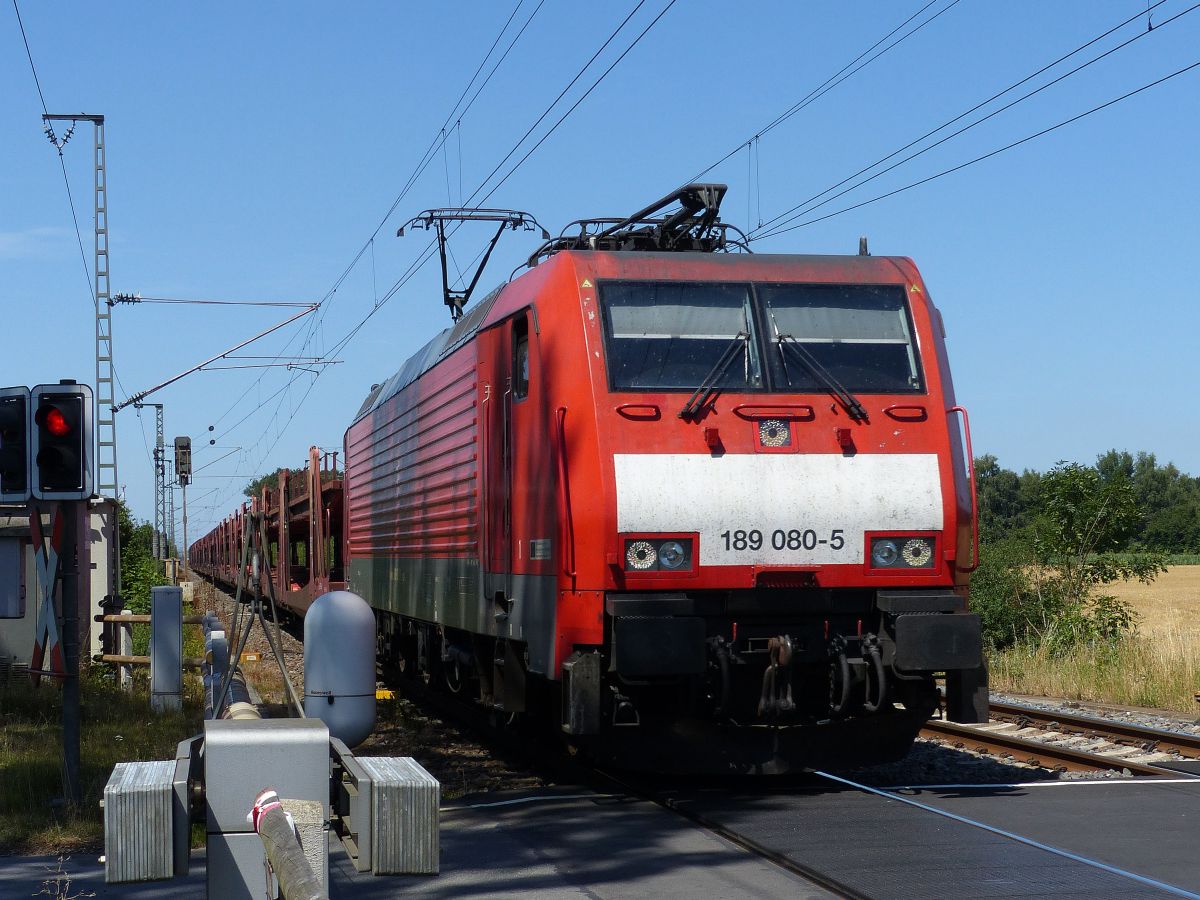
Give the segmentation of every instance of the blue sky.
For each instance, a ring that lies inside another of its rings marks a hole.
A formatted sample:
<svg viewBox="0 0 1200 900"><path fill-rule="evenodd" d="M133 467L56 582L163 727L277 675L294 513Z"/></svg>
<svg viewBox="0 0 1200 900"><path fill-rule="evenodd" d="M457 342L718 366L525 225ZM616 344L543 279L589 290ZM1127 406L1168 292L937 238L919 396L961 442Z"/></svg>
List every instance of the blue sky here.
<svg viewBox="0 0 1200 900"><path fill-rule="evenodd" d="M516 4L512 2L288 4L24 3L20 9L49 109L106 115L112 289L150 296L316 302L325 296L385 216ZM1148 451L1200 474L1200 414L1194 388L1200 303L1192 271L1200 234L1198 68L1029 143L909 191L756 243L758 252L853 253L865 233L874 252L916 259L946 320L958 397L971 410L975 447L1013 468L1046 468L1061 459L1088 461L1111 447ZM712 0L678 0L617 67L487 202L528 210L554 232L574 217L630 213L738 147L924 6L925 2L764 2L734 6ZM1054 3L935 0L909 27L942 15L819 98L706 176L729 184L725 220L752 226L800 203L1141 11L1147 1L1058 0ZM166 436L193 435L199 476L190 492L193 539L234 507L247 480L281 465L301 466L311 443L333 450L365 393L447 322L436 261L419 270L361 329L320 377L277 369L194 374L149 399L166 403ZM319 324L294 326L242 352L324 354L366 315L428 245L421 231L397 240L394 228L421 210L468 197L635 5L524 1L499 46L502 51L527 19L528 26L433 161L322 310ZM93 314L58 161L41 132L41 108L11 4L0 6L0 299L4 317L0 385L94 377ZM812 214L824 215L941 172L1077 115L1200 60L1200 10L1168 23L1191 4L1168 0L1112 36L1000 101L1004 103L1131 37L1130 45ZM286 317L276 308L143 306L114 310L119 397L144 389ZM119 412L120 478L136 516L152 517L152 410ZM512 159L517 160L660 12L668 0L649 0ZM81 124L64 154L91 265L91 127ZM480 288L495 286L534 248L534 235L505 235ZM486 236L463 230L454 255L466 267Z"/></svg>

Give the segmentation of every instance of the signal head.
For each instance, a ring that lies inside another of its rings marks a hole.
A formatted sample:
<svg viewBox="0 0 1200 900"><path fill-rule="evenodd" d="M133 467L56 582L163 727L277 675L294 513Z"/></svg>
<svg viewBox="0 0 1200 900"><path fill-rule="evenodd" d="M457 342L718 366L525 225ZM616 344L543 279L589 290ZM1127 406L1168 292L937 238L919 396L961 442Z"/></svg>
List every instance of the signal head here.
<svg viewBox="0 0 1200 900"><path fill-rule="evenodd" d="M29 417L30 395L27 386L0 388L0 502L23 503L30 498L29 481Z"/></svg>
<svg viewBox="0 0 1200 900"><path fill-rule="evenodd" d="M39 499L81 500L90 496L93 488L92 457L92 393L89 386L72 383L63 383L55 385L38 385L31 393L31 406L34 410L30 454L33 458L31 494Z"/></svg>

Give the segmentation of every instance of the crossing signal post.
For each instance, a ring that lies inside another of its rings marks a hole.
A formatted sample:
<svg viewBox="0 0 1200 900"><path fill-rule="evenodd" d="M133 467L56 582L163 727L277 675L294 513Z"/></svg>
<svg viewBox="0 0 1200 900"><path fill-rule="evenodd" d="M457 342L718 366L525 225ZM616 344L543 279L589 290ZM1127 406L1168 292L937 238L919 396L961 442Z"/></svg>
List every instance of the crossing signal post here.
<svg viewBox="0 0 1200 900"><path fill-rule="evenodd" d="M31 670L35 683L43 674L62 678L63 687L64 792L69 804L80 804L79 613L78 525L93 490L93 396L91 387L66 380L54 385L38 385L31 390L23 386L0 389L0 502L28 503L31 537L36 562L39 598ZM53 599L60 573L63 617L61 641ZM49 505L50 530L47 543L39 501L52 501Z"/></svg>
<svg viewBox="0 0 1200 900"><path fill-rule="evenodd" d="M92 450L92 416L93 398L90 386L61 381L58 385L38 385L31 390L30 406L34 414L29 453L32 458L32 496L44 500L85 500L91 496L93 489Z"/></svg>
<svg viewBox="0 0 1200 900"><path fill-rule="evenodd" d="M26 503L30 497L29 484L29 410L30 392L26 386L0 388L0 503Z"/></svg>

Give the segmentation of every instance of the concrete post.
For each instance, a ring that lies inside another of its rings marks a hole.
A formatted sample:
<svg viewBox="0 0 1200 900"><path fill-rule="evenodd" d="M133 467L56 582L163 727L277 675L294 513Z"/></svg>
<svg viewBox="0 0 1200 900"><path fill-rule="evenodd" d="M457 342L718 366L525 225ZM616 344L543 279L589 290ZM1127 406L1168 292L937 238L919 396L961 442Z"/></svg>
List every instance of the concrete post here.
<svg viewBox="0 0 1200 900"><path fill-rule="evenodd" d="M132 623L122 623L117 626L118 639L117 654L123 656L132 656L133 648L133 628ZM121 687L128 690L132 685L132 666L128 664L120 664L118 667L119 683ZM124 607L119 614L123 616L132 615L132 611Z"/></svg>
<svg viewBox="0 0 1200 900"><path fill-rule="evenodd" d="M151 662L151 706L156 713L182 709L182 589L176 586L152 587L150 652Z"/></svg>

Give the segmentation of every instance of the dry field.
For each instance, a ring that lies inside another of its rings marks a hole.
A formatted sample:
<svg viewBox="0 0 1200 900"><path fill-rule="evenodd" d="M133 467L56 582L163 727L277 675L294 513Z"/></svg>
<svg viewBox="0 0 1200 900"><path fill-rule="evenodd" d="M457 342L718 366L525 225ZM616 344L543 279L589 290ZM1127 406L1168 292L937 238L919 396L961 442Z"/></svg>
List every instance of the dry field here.
<svg viewBox="0 0 1200 900"><path fill-rule="evenodd" d="M1111 594L1132 604L1141 617L1139 632L1150 641L1164 641L1188 647L1194 652L1200 652L1200 566L1171 566L1165 574L1160 576L1149 586L1136 581L1115 583L1101 588L1098 593Z"/></svg>
<svg viewBox="0 0 1200 900"><path fill-rule="evenodd" d="M1196 698L1200 695L1200 566L1174 566L1148 586L1135 581L1103 586L1097 593L1114 595L1130 603L1140 617L1137 635L1115 647L1082 647L1066 652L1054 652L1041 648L1015 648L995 654L990 659L992 688L998 690L1170 710L1193 717L1200 711Z"/></svg>

